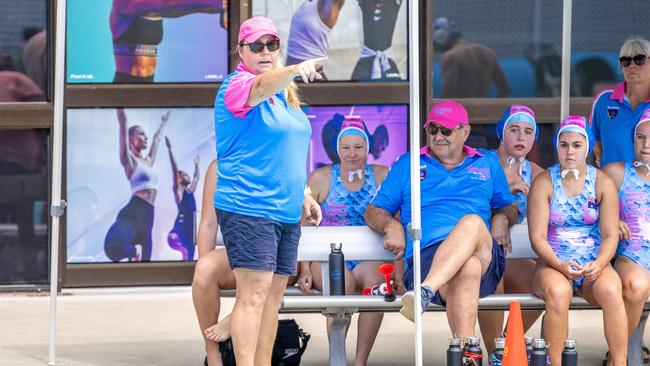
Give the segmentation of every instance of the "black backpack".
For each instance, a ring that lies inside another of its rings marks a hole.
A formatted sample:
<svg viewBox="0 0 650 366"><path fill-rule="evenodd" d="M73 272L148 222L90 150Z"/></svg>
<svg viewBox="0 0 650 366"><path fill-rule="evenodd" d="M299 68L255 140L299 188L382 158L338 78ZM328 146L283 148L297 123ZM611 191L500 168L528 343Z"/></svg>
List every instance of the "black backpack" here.
<svg viewBox="0 0 650 366"><path fill-rule="evenodd" d="M272 356L272 366L296 366L300 365L301 358L306 348L311 335L304 332L298 325L294 319L281 319L278 323L277 333ZM224 366L236 366L235 357L232 341L229 337L227 341L219 342L219 348ZM207 358L205 363L207 366Z"/></svg>

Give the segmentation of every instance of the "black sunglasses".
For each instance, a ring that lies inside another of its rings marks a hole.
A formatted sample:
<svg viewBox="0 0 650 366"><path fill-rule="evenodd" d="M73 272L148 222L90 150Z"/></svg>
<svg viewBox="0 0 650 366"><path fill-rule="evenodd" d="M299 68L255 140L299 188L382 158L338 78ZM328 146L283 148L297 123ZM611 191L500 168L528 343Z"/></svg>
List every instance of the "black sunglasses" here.
<svg viewBox="0 0 650 366"><path fill-rule="evenodd" d="M463 127L461 125L457 128L450 129L450 128L441 127L436 125L430 124L426 129L427 133L433 136L437 135L438 131L444 136L447 137L451 136L453 132Z"/></svg>
<svg viewBox="0 0 650 366"><path fill-rule="evenodd" d="M621 57L619 58L620 64L624 67L629 67L633 61L637 66L639 66L643 65L646 61L647 57L646 55L636 55L632 57L628 56Z"/></svg>
<svg viewBox="0 0 650 366"><path fill-rule="evenodd" d="M251 52L258 54L262 52L265 47L271 52L277 51L280 47L280 39L275 39L265 43L260 41L256 41L252 43L245 43L242 41L239 46L249 46Z"/></svg>

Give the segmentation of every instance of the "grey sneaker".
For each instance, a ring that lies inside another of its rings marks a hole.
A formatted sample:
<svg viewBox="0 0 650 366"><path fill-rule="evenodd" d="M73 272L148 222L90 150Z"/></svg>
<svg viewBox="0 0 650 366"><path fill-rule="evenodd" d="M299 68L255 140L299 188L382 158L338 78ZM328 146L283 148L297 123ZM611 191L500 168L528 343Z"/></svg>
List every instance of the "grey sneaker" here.
<svg viewBox="0 0 650 366"><path fill-rule="evenodd" d="M414 302L415 300L414 291L407 291L402 297L402 307L400 311L400 314L409 320L413 322L415 318L414 314L415 310ZM423 314L428 307L434 295L433 291L427 286L421 286L421 308Z"/></svg>

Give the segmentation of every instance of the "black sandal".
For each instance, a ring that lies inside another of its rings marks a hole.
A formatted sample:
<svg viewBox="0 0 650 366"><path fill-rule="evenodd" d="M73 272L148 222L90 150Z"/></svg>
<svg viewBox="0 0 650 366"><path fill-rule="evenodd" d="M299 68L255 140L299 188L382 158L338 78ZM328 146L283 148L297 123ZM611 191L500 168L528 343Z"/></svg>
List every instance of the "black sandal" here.
<svg viewBox="0 0 650 366"><path fill-rule="evenodd" d="M205 356L204 363L203 364L204 366L208 366L208 363L207 356Z"/></svg>
<svg viewBox="0 0 650 366"><path fill-rule="evenodd" d="M603 366L607 366L607 365L609 358L609 351L607 351L604 359L602 363Z"/></svg>
<svg viewBox="0 0 650 366"><path fill-rule="evenodd" d="M646 364L650 363L650 350L644 345L642 345L643 359L643 363Z"/></svg>

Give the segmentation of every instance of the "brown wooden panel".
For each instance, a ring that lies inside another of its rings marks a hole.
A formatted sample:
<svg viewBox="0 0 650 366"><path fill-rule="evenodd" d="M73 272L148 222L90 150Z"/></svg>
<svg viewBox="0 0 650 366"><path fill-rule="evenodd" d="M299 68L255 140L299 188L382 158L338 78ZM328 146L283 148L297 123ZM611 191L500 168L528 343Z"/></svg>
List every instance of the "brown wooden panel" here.
<svg viewBox="0 0 650 366"><path fill-rule="evenodd" d="M128 84L122 85L102 84L70 85L66 86L66 107L87 107L91 108L98 107L204 107L213 105L215 95L220 84Z"/></svg>
<svg viewBox="0 0 650 366"><path fill-rule="evenodd" d="M19 128L50 128L53 124L53 108L51 104L45 103L12 103L10 104L0 103L0 127Z"/></svg>
<svg viewBox="0 0 650 366"><path fill-rule="evenodd" d="M66 106L71 107L153 107L212 107L219 84L150 84L146 85L68 85L66 93ZM408 83L371 83L333 82L316 84L299 85L301 98L307 104L319 105L330 104L377 104L408 103Z"/></svg>
<svg viewBox="0 0 650 366"><path fill-rule="evenodd" d="M187 285L191 283L194 269L194 262L163 262L159 263L126 263L104 264L71 264L67 265L66 277L63 287L84 287L107 286L136 285Z"/></svg>

